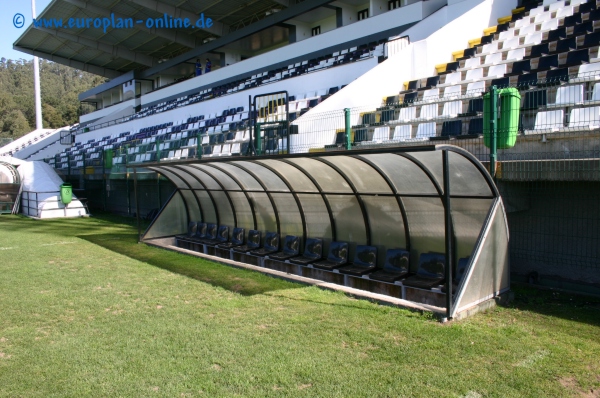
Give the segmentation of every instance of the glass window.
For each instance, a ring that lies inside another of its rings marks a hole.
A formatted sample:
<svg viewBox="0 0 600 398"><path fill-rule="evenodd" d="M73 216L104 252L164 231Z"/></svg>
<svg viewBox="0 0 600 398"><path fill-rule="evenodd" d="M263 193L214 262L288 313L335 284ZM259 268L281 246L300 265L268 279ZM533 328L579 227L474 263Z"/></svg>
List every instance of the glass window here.
<svg viewBox="0 0 600 398"><path fill-rule="evenodd" d="M372 245L376 246L378 250L377 261L379 266L383 268L386 250L396 248L407 248L404 223L399 205L395 198L391 197L371 196L361 196L366 208L371 229Z"/></svg>
<svg viewBox="0 0 600 398"><path fill-rule="evenodd" d="M198 206L198 202L195 195L193 191L189 190L179 190L184 199L187 205L186 209L187 208L189 212L189 221L200 221L201 219L200 210Z"/></svg>
<svg viewBox="0 0 600 398"><path fill-rule="evenodd" d="M272 196L277 207L280 220L280 226L281 230L279 231L282 239L287 235L302 236L303 232L301 215L296 202L292 194L277 193L273 193Z"/></svg>
<svg viewBox="0 0 600 398"><path fill-rule="evenodd" d="M470 305L478 300L509 287L508 244L507 228L503 206L499 203L486 237L482 244L480 254L473 265L471 276L467 283L463 288L464 292L456 309L459 310Z"/></svg>
<svg viewBox="0 0 600 398"><path fill-rule="evenodd" d="M307 238L322 238L325 240L331 240L332 236L332 227L330 221L330 217L322 197L320 194L299 194L298 196L301 202L302 209L303 209L307 226Z"/></svg>
<svg viewBox="0 0 600 398"><path fill-rule="evenodd" d="M452 199L451 202L454 231L456 238L456 259L471 256L478 238L494 199Z"/></svg>
<svg viewBox="0 0 600 398"><path fill-rule="evenodd" d="M351 243L365 245L367 241L366 231L364 218L357 198L352 195L327 195L334 218L336 226L336 240Z"/></svg>
<svg viewBox="0 0 600 398"><path fill-rule="evenodd" d="M421 162L429 172L433 175L443 193L443 172L442 151L428 151L426 152L411 152L407 154L412 157Z"/></svg>
<svg viewBox="0 0 600 398"><path fill-rule="evenodd" d="M266 193L262 193L250 192L249 195L251 197L256 214L257 220L257 229L263 232L268 231L272 232L277 231L277 227L275 215L275 211L272 206L269 198Z"/></svg>
<svg viewBox="0 0 600 398"><path fill-rule="evenodd" d="M187 213L184 202L178 190L172 197L144 236L144 239L148 239L164 237L186 233L188 221Z"/></svg>
<svg viewBox="0 0 600 398"><path fill-rule="evenodd" d="M200 202L202 208L202 212L203 218L201 221L207 223L217 223L216 211L210 196L208 192L204 190L197 190L195 192Z"/></svg>
<svg viewBox="0 0 600 398"><path fill-rule="evenodd" d="M449 159L450 193L452 195L485 196L491 196L492 192L488 184L481 171L466 158L460 154L449 151Z"/></svg>
<svg viewBox="0 0 600 398"><path fill-rule="evenodd" d="M427 252L432 252L445 253L445 235L444 208L440 199L436 198L405 198L402 199L406 209L407 217L407 221L410 229L411 247L410 255L411 271L416 272L418 267L419 254Z"/></svg>
<svg viewBox="0 0 600 398"><path fill-rule="evenodd" d="M235 225L234 220L233 214L233 210L227 197L227 193L223 191L213 191L212 194L217 206L219 218L218 225L225 225L231 228Z"/></svg>
<svg viewBox="0 0 600 398"><path fill-rule="evenodd" d="M247 232L250 229L254 229L254 221L251 207L245 194L241 192L231 191L229 195L234 205L235 210L237 218L237 227L241 227L246 229Z"/></svg>

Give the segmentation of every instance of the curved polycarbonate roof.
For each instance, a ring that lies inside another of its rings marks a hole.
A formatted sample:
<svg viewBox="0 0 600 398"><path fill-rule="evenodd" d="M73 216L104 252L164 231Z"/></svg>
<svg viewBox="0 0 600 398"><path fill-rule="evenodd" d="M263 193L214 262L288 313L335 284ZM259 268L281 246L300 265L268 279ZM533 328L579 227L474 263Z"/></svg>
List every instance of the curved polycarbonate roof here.
<svg viewBox="0 0 600 398"><path fill-rule="evenodd" d="M266 231L277 231L283 236L319 237L327 241L339 241L377 246L383 250L398 247L421 253L428 251L444 252L445 186L449 187L453 231L458 257L470 255L498 192L488 173L477 159L461 148L444 145L381 151L353 151L340 153L262 158L212 158L189 162L164 162L145 167L161 174L173 182L182 196L188 222L199 221ZM444 159L447 155L448 181L444 182Z"/></svg>

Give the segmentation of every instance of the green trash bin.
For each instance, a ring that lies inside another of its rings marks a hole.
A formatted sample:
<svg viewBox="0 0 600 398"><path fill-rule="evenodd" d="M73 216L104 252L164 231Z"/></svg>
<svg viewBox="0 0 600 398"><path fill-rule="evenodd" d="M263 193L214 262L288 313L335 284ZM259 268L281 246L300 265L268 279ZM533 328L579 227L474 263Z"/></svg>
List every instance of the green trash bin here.
<svg viewBox="0 0 600 398"><path fill-rule="evenodd" d="M60 187L60 192L61 200L63 204L68 205L72 200L72 185L69 183L63 183Z"/></svg>
<svg viewBox="0 0 600 398"><path fill-rule="evenodd" d="M520 110L521 96L519 92L516 88L505 88L497 91L499 96L499 105L497 125L497 149L504 149L511 148L515 145L518 131ZM483 123L484 145L489 148L490 146L490 94L488 91L483 97Z"/></svg>

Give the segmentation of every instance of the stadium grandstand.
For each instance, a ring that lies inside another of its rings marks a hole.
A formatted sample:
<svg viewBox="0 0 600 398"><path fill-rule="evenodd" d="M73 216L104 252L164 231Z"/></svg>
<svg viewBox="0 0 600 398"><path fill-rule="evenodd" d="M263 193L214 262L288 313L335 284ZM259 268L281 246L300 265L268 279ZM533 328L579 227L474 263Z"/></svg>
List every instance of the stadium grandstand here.
<svg viewBox="0 0 600 398"><path fill-rule="evenodd" d="M591 293L600 293L599 191L600 161L600 9L598 0L347 0L157 1L54 0L38 17L47 21L89 20L92 25L70 28L32 24L14 44L15 49L108 78L106 82L78 96L80 101L93 105L95 110L81 116L77 125L51 132L36 132L0 149L0 155L47 162L88 201L90 207L154 220L142 239L153 244L212 255L389 295L444 311L452 317L476 304L508 291L508 262L513 280ZM101 21L133 20L131 28L101 27ZM183 26L185 20L199 23L193 28Z"/></svg>

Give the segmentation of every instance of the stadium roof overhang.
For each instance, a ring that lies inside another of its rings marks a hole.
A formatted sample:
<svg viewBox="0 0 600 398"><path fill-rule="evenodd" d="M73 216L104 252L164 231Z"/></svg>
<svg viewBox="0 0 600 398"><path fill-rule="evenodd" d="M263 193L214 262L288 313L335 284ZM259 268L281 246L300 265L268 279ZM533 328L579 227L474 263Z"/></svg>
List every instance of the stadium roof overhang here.
<svg viewBox="0 0 600 398"><path fill-rule="evenodd" d="M288 235L300 236L303 242L308 238L322 238L326 249L332 241L348 242L351 255L357 245L376 246L379 254L389 249L402 248L410 252L410 269L415 272L419 265L419 254L432 252L445 253L447 268L452 269L456 259L468 258L468 265L456 295L448 306L449 317L508 288L508 230L502 201L496 186L484 167L474 156L462 148L446 145L426 146L277 156L234 158L211 158L187 162L163 162L134 166L137 188L137 173L148 169L161 174L173 183L176 190L143 235L143 241L159 240L186 233L188 223L198 221L240 228L277 232L282 237ZM382 256L378 261L379 266L384 266Z"/></svg>
<svg viewBox="0 0 600 398"><path fill-rule="evenodd" d="M47 22L45 26L35 26L31 24L13 45L14 49L49 60L113 79L130 71L142 78L147 77L266 29L275 28L287 20L332 2L334 0L307 0L288 6L288 0L218 0L207 2L196 0L181 2L173 0L118 0L108 3L102 0L54 0L38 17L38 21L42 19ZM195 23L203 13L205 22L210 17L213 21L213 26L201 28L162 28L148 27L144 21L165 18L165 13L169 17L185 19ZM93 23L97 17L104 23L104 18L112 24L105 30L102 26L95 29ZM133 27L119 28L119 19L133 21ZM50 26L49 21L62 21L63 27ZM68 28L71 17L73 27Z"/></svg>

